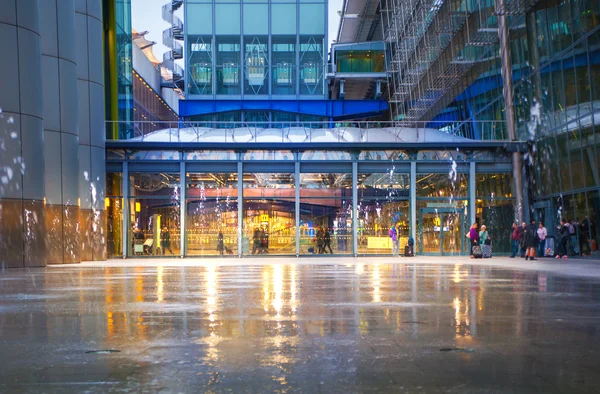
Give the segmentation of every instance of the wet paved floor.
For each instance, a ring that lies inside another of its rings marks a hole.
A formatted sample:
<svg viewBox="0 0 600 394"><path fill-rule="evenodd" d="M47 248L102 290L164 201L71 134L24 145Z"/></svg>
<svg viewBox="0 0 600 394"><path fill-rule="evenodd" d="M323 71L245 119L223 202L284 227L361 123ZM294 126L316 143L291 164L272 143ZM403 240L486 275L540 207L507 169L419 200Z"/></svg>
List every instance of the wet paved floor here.
<svg viewBox="0 0 600 394"><path fill-rule="evenodd" d="M327 261L286 259L255 261L223 260L222 264L206 261L179 267L177 259L139 266L124 262L0 272L0 393L43 392L218 392L251 393L280 392L331 393L375 392L515 393L600 392L600 264L588 266L588 278L566 275L558 270L526 270L496 265L459 265L469 259L439 260L348 259Z"/></svg>

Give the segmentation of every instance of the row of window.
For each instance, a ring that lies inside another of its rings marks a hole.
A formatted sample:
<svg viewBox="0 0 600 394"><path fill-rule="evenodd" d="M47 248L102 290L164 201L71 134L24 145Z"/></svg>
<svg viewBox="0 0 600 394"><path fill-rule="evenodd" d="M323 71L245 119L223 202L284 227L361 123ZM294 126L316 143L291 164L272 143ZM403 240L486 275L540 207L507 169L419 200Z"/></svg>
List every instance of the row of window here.
<svg viewBox="0 0 600 394"><path fill-rule="evenodd" d="M250 35L274 34L285 35L305 34L310 35L324 35L326 26L326 8L324 3L304 4L242 4L209 4L186 4L185 24L188 35L237 35L241 34Z"/></svg>

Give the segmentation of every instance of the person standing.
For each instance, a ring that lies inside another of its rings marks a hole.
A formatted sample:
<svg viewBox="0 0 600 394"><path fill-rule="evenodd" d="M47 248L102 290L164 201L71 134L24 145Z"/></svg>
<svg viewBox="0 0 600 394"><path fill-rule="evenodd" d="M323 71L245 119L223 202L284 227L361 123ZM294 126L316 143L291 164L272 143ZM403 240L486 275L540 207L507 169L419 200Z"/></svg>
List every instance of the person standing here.
<svg viewBox="0 0 600 394"><path fill-rule="evenodd" d="M539 238L538 251L538 257L544 257L545 255L545 247L547 234L547 230L544 226L543 222L541 221L540 220L539 226L537 230L538 240Z"/></svg>
<svg viewBox="0 0 600 394"><path fill-rule="evenodd" d="M317 235L316 233L317 241L317 246L318 254L323 254L324 252L324 233L322 227L319 225L317 228Z"/></svg>
<svg viewBox="0 0 600 394"><path fill-rule="evenodd" d="M525 234L526 257L524 258L527 260L535 260L536 251L538 244L537 228L535 220L532 219L529 226L527 226Z"/></svg>
<svg viewBox="0 0 600 394"><path fill-rule="evenodd" d="M166 226L162 228L161 235L161 250L163 257L165 254L166 250L170 250L169 251L173 256L174 254L170 247L170 234Z"/></svg>
<svg viewBox="0 0 600 394"><path fill-rule="evenodd" d="M398 230L396 225L392 225L392 227L390 227L389 234L390 237L392 242L392 255L397 256L399 253Z"/></svg>
<svg viewBox="0 0 600 394"><path fill-rule="evenodd" d="M527 249L526 242L526 234L527 226L526 222L522 222L520 229L520 238L519 242L520 250L520 254L521 258L524 258L526 253L526 247Z"/></svg>
<svg viewBox="0 0 600 394"><path fill-rule="evenodd" d="M580 253L579 249L578 251L579 246L577 240L577 236L576 231L577 229L575 223L573 219L572 219L568 222L569 234L569 238L570 248L572 255L576 255Z"/></svg>
<svg viewBox="0 0 600 394"><path fill-rule="evenodd" d="M324 228L324 246L323 248L326 253L328 248L331 255L333 252L331 246L331 236L329 230L326 228Z"/></svg>
<svg viewBox="0 0 600 394"><path fill-rule="evenodd" d="M471 242L471 246L470 257L474 259L473 248L476 246L478 246L479 236L477 229L477 223L473 223L468 234L468 236Z"/></svg>
<svg viewBox="0 0 600 394"><path fill-rule="evenodd" d="M520 234L520 228L517 224L513 222L512 226L511 239L512 253L510 257L511 258L515 258L519 250L519 244L521 235Z"/></svg>
<svg viewBox="0 0 600 394"><path fill-rule="evenodd" d="M589 221L586 217L580 224L578 220L579 238L579 248L581 256L586 256L587 254L591 254L589 245L588 240Z"/></svg>
<svg viewBox="0 0 600 394"><path fill-rule="evenodd" d="M481 226L481 230L479 233L479 244L483 246L484 244L485 246L487 239L488 241L489 236L488 231L487 233L486 226L484 225Z"/></svg>
<svg viewBox="0 0 600 394"><path fill-rule="evenodd" d="M570 238L570 234L569 223L565 219L561 219L561 225L557 227L559 231L559 235L560 239L559 246L557 254L555 258L558 259L562 258L567 259L568 252L567 249L567 245Z"/></svg>
<svg viewBox="0 0 600 394"><path fill-rule="evenodd" d="M219 230L217 241L217 251L218 251L220 256L223 256L224 250L224 239L223 235L222 230Z"/></svg>
<svg viewBox="0 0 600 394"><path fill-rule="evenodd" d="M253 245L252 254L260 254L261 243L260 236L261 234L259 228L255 228L253 234Z"/></svg>

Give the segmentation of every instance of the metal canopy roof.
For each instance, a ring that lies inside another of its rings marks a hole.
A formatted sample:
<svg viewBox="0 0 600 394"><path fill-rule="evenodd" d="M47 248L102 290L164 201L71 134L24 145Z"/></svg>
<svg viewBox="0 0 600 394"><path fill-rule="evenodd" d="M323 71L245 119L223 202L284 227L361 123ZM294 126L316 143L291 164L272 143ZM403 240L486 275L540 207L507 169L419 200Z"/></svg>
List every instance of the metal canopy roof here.
<svg viewBox="0 0 600 394"><path fill-rule="evenodd" d="M349 43L381 40L382 36L380 23L379 0L344 0L340 14L340 22L338 28L337 43Z"/></svg>

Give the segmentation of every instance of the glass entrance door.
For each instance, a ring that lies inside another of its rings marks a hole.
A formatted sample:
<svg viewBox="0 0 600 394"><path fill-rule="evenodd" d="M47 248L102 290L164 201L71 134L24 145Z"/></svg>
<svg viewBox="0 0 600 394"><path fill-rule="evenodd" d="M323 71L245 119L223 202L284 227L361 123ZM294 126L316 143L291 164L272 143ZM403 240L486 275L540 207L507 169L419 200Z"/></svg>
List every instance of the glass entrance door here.
<svg viewBox="0 0 600 394"><path fill-rule="evenodd" d="M463 242L464 227L461 213L453 211L447 211L436 209L421 209L420 214L420 235L419 251L421 254L440 255L459 255L463 249Z"/></svg>

